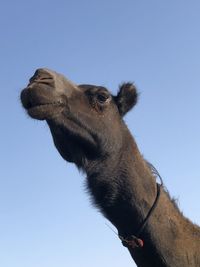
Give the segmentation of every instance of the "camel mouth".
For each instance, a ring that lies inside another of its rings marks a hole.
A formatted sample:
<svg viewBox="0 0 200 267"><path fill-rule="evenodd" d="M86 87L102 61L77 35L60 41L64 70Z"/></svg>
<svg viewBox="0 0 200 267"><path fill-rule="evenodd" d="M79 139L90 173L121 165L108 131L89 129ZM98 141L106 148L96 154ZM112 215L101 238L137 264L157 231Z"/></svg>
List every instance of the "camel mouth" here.
<svg viewBox="0 0 200 267"><path fill-rule="evenodd" d="M63 105L64 104L60 101L55 102L43 103L31 105L26 108L29 116L35 119L42 120L48 119L56 115L60 110Z"/></svg>
<svg viewBox="0 0 200 267"><path fill-rule="evenodd" d="M28 111L34 110L38 110L53 106L63 105L62 104L62 102L61 101L57 101L55 102L50 102L44 103L34 104L30 102L27 103L26 108Z"/></svg>
<svg viewBox="0 0 200 267"><path fill-rule="evenodd" d="M55 100L55 96L51 93L53 92L45 89L46 88L37 87L39 88L34 88L26 87L21 93L21 101L23 106L26 110L29 116L35 119L43 120L53 116L58 113L61 109L61 107L65 106L64 101L60 98L62 97L58 97Z"/></svg>

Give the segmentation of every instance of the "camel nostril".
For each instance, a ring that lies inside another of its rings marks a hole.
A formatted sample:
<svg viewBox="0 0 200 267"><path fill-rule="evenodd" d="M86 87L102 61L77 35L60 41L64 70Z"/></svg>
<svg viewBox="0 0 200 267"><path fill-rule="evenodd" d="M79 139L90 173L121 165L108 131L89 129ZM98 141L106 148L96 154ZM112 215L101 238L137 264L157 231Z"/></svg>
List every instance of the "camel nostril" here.
<svg viewBox="0 0 200 267"><path fill-rule="evenodd" d="M38 69L30 79L29 82L30 84L34 82L42 83L49 84L47 85L53 84L54 80L54 76L52 75L51 71L50 71L47 69Z"/></svg>

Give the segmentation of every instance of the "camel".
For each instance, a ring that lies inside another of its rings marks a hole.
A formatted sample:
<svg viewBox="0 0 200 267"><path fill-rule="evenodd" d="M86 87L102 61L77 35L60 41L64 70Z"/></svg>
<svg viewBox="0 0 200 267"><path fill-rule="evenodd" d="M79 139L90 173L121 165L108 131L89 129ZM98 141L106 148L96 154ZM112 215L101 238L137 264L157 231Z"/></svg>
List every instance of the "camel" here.
<svg viewBox="0 0 200 267"><path fill-rule="evenodd" d="M77 85L67 79L62 75L48 69L42 68L36 71L26 88L21 93L21 101L29 116L38 120L46 120L51 132L55 146L60 154L66 161L75 163L77 167L86 173L88 190L92 197L94 204L111 223L117 228L119 237L130 253L137 266L142 267L200 267L200 227L192 223L189 219L185 218L162 184L157 183L154 170L142 156L133 137L124 122L122 117L136 105L138 98L137 88L131 83L125 83L120 86L117 95L112 95L105 87L87 84Z"/></svg>

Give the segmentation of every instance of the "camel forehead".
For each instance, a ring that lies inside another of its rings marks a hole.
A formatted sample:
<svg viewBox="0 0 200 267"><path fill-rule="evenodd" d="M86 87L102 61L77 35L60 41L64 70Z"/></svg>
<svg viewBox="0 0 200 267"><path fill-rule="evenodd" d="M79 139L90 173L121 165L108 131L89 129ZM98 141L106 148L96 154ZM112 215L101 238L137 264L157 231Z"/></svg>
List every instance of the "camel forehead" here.
<svg viewBox="0 0 200 267"><path fill-rule="evenodd" d="M91 93L102 92L106 93L110 95L111 95L110 91L105 87L104 86L100 86L89 84L81 84L77 86L85 91L90 91Z"/></svg>

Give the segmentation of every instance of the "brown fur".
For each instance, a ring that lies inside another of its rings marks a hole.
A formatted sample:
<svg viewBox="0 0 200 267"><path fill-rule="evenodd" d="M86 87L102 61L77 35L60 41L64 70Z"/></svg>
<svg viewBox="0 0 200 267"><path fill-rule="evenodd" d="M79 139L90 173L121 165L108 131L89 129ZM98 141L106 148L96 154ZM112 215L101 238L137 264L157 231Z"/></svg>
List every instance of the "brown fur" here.
<svg viewBox="0 0 200 267"><path fill-rule="evenodd" d="M156 194L156 180L149 167L141 155L135 142L124 122L122 117L137 103L137 91L134 85L130 83L124 84L120 87L119 92L116 96L111 95L107 88L91 85L75 85L56 72L45 69L39 69L31 79L27 88L22 91L21 98L24 107L30 116L36 119L46 120L50 128L56 148L64 159L75 164L87 174L87 186L94 203L118 230L121 236L129 236L136 233L155 200ZM158 205L140 236L144 241L144 247L129 250L138 267L200 267L200 228L184 217L165 190L161 188L161 193Z"/></svg>

